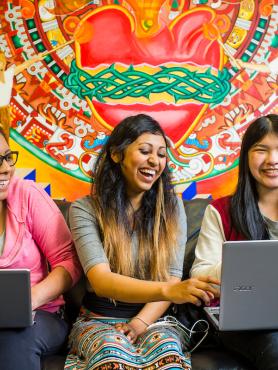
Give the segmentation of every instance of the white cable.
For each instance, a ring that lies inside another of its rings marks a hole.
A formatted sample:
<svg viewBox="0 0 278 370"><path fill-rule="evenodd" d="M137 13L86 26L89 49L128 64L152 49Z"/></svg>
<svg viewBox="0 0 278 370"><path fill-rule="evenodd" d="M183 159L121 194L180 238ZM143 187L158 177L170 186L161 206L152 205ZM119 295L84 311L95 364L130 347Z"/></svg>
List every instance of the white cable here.
<svg viewBox="0 0 278 370"><path fill-rule="evenodd" d="M175 317L169 315L148 326L148 329L162 325L180 329L183 333L191 339L191 338L193 334L201 333L205 334L203 336L193 348L188 351L192 352L201 344L208 334L209 328L209 324L206 320L202 319L197 320L192 326L190 329L188 328L176 319ZM206 324L206 328L203 330L198 331L194 330L195 326L199 323L203 323Z"/></svg>

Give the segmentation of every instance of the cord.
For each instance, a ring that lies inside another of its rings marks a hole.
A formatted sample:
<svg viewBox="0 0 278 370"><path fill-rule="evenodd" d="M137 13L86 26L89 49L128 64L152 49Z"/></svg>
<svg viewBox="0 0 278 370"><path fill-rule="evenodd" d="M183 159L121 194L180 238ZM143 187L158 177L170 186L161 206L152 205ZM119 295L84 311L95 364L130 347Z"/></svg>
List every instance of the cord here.
<svg viewBox="0 0 278 370"><path fill-rule="evenodd" d="M203 319L200 319L195 322L190 329L188 328L180 322L174 317L169 315L165 316L165 317L150 325L149 325L148 329L159 326L164 325L177 328L181 330L181 332L182 332L191 339L191 338L193 334L201 333L205 334L203 336L192 349L188 351L192 353L204 340L208 334L209 328L209 322ZM194 330L194 329L198 323L202 323L206 325L206 328L203 330Z"/></svg>

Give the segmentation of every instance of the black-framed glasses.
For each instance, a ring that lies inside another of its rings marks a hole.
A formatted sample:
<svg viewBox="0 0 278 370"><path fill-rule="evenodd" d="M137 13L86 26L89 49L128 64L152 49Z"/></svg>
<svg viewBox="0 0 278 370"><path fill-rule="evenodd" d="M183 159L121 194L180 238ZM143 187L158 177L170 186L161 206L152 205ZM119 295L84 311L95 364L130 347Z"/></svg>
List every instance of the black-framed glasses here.
<svg viewBox="0 0 278 370"><path fill-rule="evenodd" d="M1 154L0 157L0 166L2 166L4 159L10 166L14 166L16 164L18 157L19 152L17 151L11 151L6 154L2 156Z"/></svg>

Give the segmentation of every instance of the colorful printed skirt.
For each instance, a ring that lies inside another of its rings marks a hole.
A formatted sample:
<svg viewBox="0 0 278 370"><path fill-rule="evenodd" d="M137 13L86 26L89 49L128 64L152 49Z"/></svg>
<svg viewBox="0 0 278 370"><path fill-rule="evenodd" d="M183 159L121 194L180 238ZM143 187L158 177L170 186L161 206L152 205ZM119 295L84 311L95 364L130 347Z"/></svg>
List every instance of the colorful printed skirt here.
<svg viewBox="0 0 278 370"><path fill-rule="evenodd" d="M182 345L179 333L173 328L156 325L147 330L143 335L139 337L136 343L132 344L125 335L117 331L114 327L116 323L129 321L126 319L119 319L104 317L97 317L86 309L82 309L79 317L74 325L70 335L70 351L65 364L65 369L70 370L129 370L180 369L191 369L190 354L182 352Z"/></svg>

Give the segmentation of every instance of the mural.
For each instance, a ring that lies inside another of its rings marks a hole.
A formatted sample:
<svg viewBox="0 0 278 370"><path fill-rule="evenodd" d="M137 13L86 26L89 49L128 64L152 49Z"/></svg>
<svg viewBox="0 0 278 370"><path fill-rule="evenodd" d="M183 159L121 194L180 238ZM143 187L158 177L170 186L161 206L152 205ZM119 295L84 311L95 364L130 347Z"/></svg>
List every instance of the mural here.
<svg viewBox="0 0 278 370"><path fill-rule="evenodd" d="M277 76L241 68L236 60L261 64L266 64L277 58L278 37L277 33L278 7L273 0L154 0L98 1L78 0L70 2L63 0L11 0L0 2L0 48L5 54L8 64L19 65L37 56L35 61L15 75L10 105L12 144L20 149L21 167L36 169L41 179L51 184L52 196L74 199L88 192L94 162L102 146L117 123L127 115L142 113L150 114L160 122L170 140L169 155L173 181L178 192L188 199L197 196L222 196L232 191L236 180L236 171L242 135L254 118L273 112L277 112Z"/></svg>

